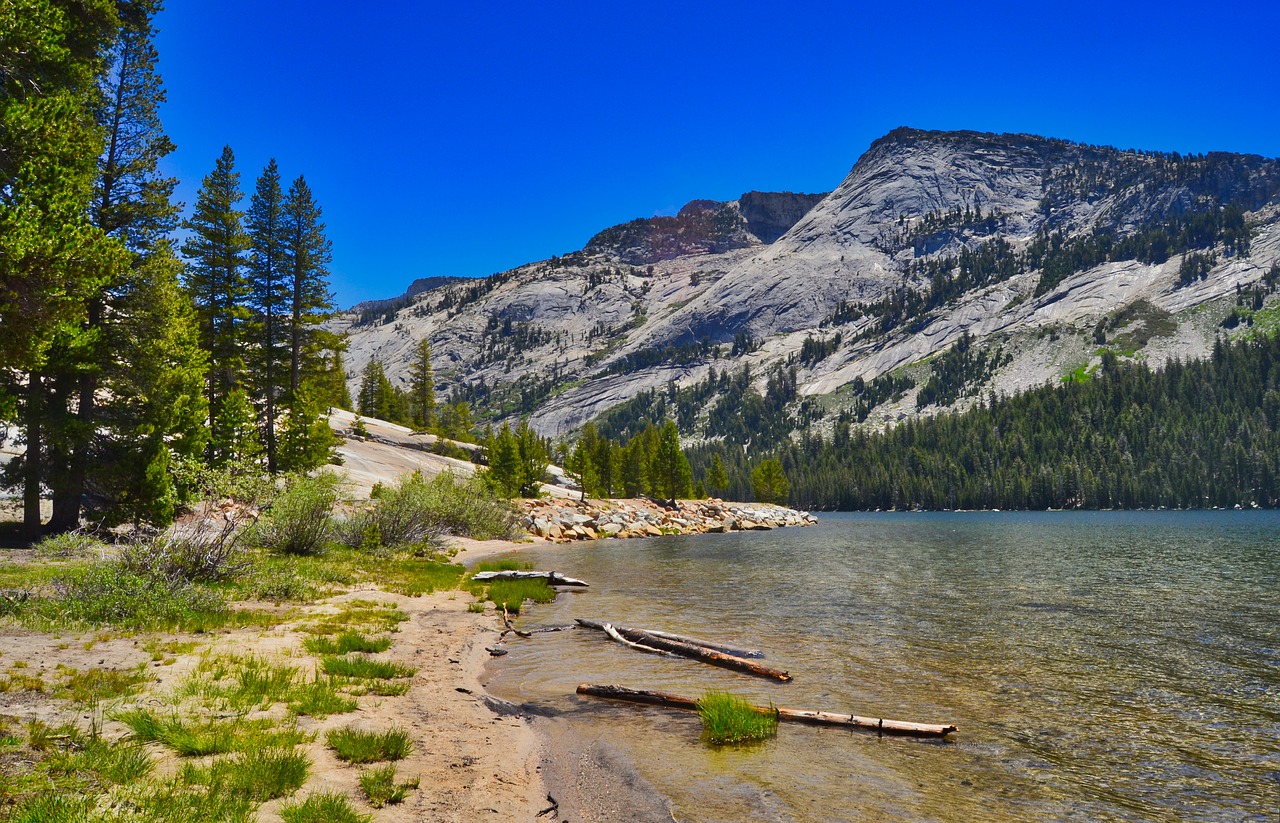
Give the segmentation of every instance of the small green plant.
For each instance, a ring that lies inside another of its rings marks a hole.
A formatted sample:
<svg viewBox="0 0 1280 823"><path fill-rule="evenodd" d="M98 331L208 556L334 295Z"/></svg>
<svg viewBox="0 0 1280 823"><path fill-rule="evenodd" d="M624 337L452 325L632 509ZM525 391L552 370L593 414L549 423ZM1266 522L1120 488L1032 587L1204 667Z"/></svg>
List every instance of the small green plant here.
<svg viewBox="0 0 1280 823"><path fill-rule="evenodd" d="M485 603L482 599L481 601L476 601L468 604L467 608L468 612L475 613L483 613L485 610Z"/></svg>
<svg viewBox="0 0 1280 823"><path fill-rule="evenodd" d="M397 804L403 801L409 791L418 789L420 782L418 778L403 782L396 782L396 768L392 763L366 770L360 775L359 783L370 805L377 810L391 804Z"/></svg>
<svg viewBox="0 0 1280 823"><path fill-rule="evenodd" d="M759 711L742 697L731 693L711 690L706 692L698 702L698 709L703 722L703 737L714 745L739 744L755 742L776 736L778 719L776 714Z"/></svg>
<svg viewBox="0 0 1280 823"><path fill-rule="evenodd" d="M330 715L355 711L358 706L358 702L339 692L332 679L322 679L318 678L314 681L304 685L295 691L295 695L288 708L295 714L321 719Z"/></svg>
<svg viewBox="0 0 1280 823"><path fill-rule="evenodd" d="M344 677L368 679L391 679L409 677L416 673L416 668L392 661L388 661L357 655L347 656L326 656L321 659L321 666L326 674Z"/></svg>
<svg viewBox="0 0 1280 823"><path fill-rule="evenodd" d="M381 733L362 731L349 726L329 731L326 736L326 743L334 751L337 758L344 761L354 763L370 763L382 761L393 761L402 759L410 753L413 747L407 731L400 729L392 729Z"/></svg>
<svg viewBox="0 0 1280 823"><path fill-rule="evenodd" d="M304 646L309 653L317 655L344 655L352 652L379 653L387 650L392 642L390 637L368 637L355 631L347 631L335 636L314 636L304 639Z"/></svg>
<svg viewBox="0 0 1280 823"><path fill-rule="evenodd" d="M95 537L80 531L71 531L43 538L34 547L35 553L42 558L59 559L94 557L102 558L107 546Z"/></svg>
<svg viewBox="0 0 1280 823"><path fill-rule="evenodd" d="M96 669L78 670L66 668L59 668L64 679L61 684L59 696L64 696L79 705L87 705L103 700L111 700L131 694L137 690L139 686L149 678L143 669L124 671L112 669Z"/></svg>
<svg viewBox="0 0 1280 823"><path fill-rule="evenodd" d="M262 749L229 758L220 758L204 768L188 764L183 771L183 780L188 783L208 786L211 793L225 793L264 801L292 794L304 784L310 768L310 762L304 754L285 749Z"/></svg>
<svg viewBox="0 0 1280 823"><path fill-rule="evenodd" d="M306 741L309 737L293 727L276 728L276 722L267 719L224 721L215 720L196 722L177 717L159 718L146 709L134 709L115 716L130 729L135 739L142 742L158 742L183 757L195 757L268 748L286 748Z"/></svg>
<svg viewBox="0 0 1280 823"><path fill-rule="evenodd" d="M284 823L371 823L372 815L360 813L353 809L346 797L335 793L310 795L305 801L284 804L279 811Z"/></svg>
<svg viewBox="0 0 1280 823"><path fill-rule="evenodd" d="M497 571L517 571L530 570L534 567L532 562L518 560L514 558L503 558L495 560L483 560L478 562L472 572Z"/></svg>
<svg viewBox="0 0 1280 823"><path fill-rule="evenodd" d="M495 580L488 584L487 597L500 608L504 608L513 613L519 613L524 602L530 600L536 603L547 603L555 600L556 592L542 579L526 579L524 580Z"/></svg>

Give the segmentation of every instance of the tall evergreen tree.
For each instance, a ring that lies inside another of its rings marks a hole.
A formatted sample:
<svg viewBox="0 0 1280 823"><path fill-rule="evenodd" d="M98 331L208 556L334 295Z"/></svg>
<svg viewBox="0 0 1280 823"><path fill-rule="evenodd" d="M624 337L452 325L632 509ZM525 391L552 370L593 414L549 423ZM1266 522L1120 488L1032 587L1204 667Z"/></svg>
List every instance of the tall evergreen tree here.
<svg viewBox="0 0 1280 823"><path fill-rule="evenodd" d="M40 494L46 475L47 429L53 424L55 437L64 443L70 422L56 404L67 402L68 385L50 386L47 373L55 362L92 346L92 334L87 331L89 301L127 265L127 255L88 218L97 158L102 150L102 135L93 117L97 91L95 81L103 65L103 54L118 25L114 5L106 0L12 0L0 6L0 358L6 390L0 401L0 414L19 423L27 452L15 467L22 473L25 533L33 539L41 533Z"/></svg>
<svg viewBox="0 0 1280 823"><path fill-rule="evenodd" d="M91 486L100 500L104 489L117 483L125 466L142 469L122 456L109 464L97 458L95 439L105 435L104 418L119 422L120 414L101 405L124 404L125 408L147 415L128 403L111 378L130 379L117 367L120 350L135 341L121 341L119 331L126 328L143 340L153 337L160 348L181 331L155 324L159 321L185 323L182 311L163 313L156 308L174 309L166 299L159 307L144 306L133 293L137 288L152 295L157 272L172 272L166 261L149 274L139 273L158 245L176 227L178 208L170 201L177 181L159 171L159 162L175 148L163 129L157 110L166 97L158 71L152 19L161 6L153 0L119 1L120 27L99 78L95 119L103 131L105 146L98 160L98 171L90 213L95 225L130 251L131 265L109 277L88 301L85 329L89 344L68 349L53 378L58 407L54 412L68 423L50 460L49 485L53 493L52 531L78 527L82 500ZM130 323L127 315L140 311L151 320L148 324ZM121 443L118 430L111 434L117 449ZM144 441L135 442L137 449L152 449ZM171 261L167 247L160 254ZM185 372L185 363L172 366Z"/></svg>
<svg viewBox="0 0 1280 823"><path fill-rule="evenodd" d="M276 419L282 391L289 386L290 322L292 310L291 290L287 279L288 267L284 219L284 195L276 162L273 157L258 179L246 218L246 226L251 245L248 305L253 313L248 331L254 341L249 356L250 380L264 410L263 438L269 472L277 471L276 438Z"/></svg>
<svg viewBox="0 0 1280 823"><path fill-rule="evenodd" d="M322 211L304 178L300 176L291 185L283 204L284 261L290 289L290 309L289 330L290 364L289 394L296 392L306 375L320 371L325 351L335 349L337 342L334 335L320 327L331 317L335 307L333 295L329 290L327 267L332 258L331 244L325 234L325 226L321 219Z"/></svg>
<svg viewBox="0 0 1280 823"><path fill-rule="evenodd" d="M429 340L424 337L415 347L413 360L410 365L410 386L409 395L411 414L415 428L424 431L430 431L436 427L436 407L434 377L431 362L431 352Z"/></svg>
<svg viewBox="0 0 1280 823"><path fill-rule="evenodd" d="M655 493L663 497L672 499L690 496L692 475L689 463L680 446L678 430L674 421L668 419L659 431L652 467L653 484Z"/></svg>
<svg viewBox="0 0 1280 823"><path fill-rule="evenodd" d="M710 465L705 475L705 487L711 494L722 496L729 483L719 451L712 454Z"/></svg>
<svg viewBox="0 0 1280 823"><path fill-rule="evenodd" d="M247 307L248 283L244 270L250 241L242 225L243 213L235 208L242 196L239 187L239 173L234 170L234 153L226 146L199 190L193 216L183 224L193 233L181 249L189 261L186 277L186 286L196 306L202 344L210 357L210 370L206 379L206 391L211 415L212 459L220 462L230 456L219 451L220 446L237 440L239 436L224 425L221 410L239 405L226 406L228 396L241 387L245 366L243 355L243 325L249 314Z"/></svg>

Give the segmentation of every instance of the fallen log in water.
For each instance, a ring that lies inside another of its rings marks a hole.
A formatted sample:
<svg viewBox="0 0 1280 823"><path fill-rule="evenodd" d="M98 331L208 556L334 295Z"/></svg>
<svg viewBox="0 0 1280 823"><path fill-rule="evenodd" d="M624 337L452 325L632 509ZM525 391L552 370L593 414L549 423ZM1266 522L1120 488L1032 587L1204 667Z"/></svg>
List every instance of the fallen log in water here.
<svg viewBox="0 0 1280 823"><path fill-rule="evenodd" d="M590 586L587 582L562 575L554 571L527 571L505 570L503 571L488 571L478 572L473 575L471 579L479 581L535 579L546 579L550 586L580 587L584 588Z"/></svg>
<svg viewBox="0 0 1280 823"><path fill-rule="evenodd" d="M782 721L849 728L899 736L932 737L942 738L958 730L955 725L926 724L836 713L755 706L753 710L766 714L774 714ZM692 698L655 691L633 689L612 685L581 684L576 690L577 694L683 710L698 711L698 701Z"/></svg>
<svg viewBox="0 0 1280 823"><path fill-rule="evenodd" d="M784 682L789 682L793 678L786 672L768 667L743 658L721 652L707 647L670 639L645 630L633 629L613 625L613 629L630 643L699 660L705 663ZM611 625L600 621L578 618L577 622L584 627L607 632L605 625Z"/></svg>
<svg viewBox="0 0 1280 823"><path fill-rule="evenodd" d="M651 629L644 629L650 634L670 640L707 648L727 654L742 658L763 659L765 655L762 650L748 649L742 649L709 641L679 635Z"/></svg>

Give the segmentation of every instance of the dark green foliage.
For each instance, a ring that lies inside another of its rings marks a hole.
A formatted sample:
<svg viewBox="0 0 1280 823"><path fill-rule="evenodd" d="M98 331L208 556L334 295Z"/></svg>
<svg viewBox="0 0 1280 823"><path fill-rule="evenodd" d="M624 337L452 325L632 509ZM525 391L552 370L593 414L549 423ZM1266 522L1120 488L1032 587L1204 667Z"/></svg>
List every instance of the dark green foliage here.
<svg viewBox="0 0 1280 823"><path fill-rule="evenodd" d="M225 460L230 456L223 450L230 439L223 416L225 403L230 393L241 386L245 369L245 323L250 314L246 304L249 291L245 256L251 245L242 223L243 213L236 208L242 197L231 147L226 146L198 192L194 212L184 225L191 233L181 249L190 262L185 283L196 306L202 346L210 355L211 371L208 378L208 391L215 460Z"/></svg>
<svg viewBox="0 0 1280 823"><path fill-rule="evenodd" d="M546 470L548 449L545 442L532 430L527 421L522 421L514 433L505 424L489 438L486 448L488 467L481 476L495 494L505 497L537 497Z"/></svg>
<svg viewBox="0 0 1280 823"><path fill-rule="evenodd" d="M385 368L380 360L370 359L363 372L356 402L357 410L361 415L391 422L408 422L408 402L402 393L392 385L385 372Z"/></svg>
<svg viewBox="0 0 1280 823"><path fill-rule="evenodd" d="M690 465L680 446L678 430L674 421L666 420L659 432L658 441L651 464L651 471L654 493L667 499L688 498L692 493L691 483L692 475Z"/></svg>
<svg viewBox="0 0 1280 823"><path fill-rule="evenodd" d="M277 457L275 423L289 368L288 323L290 312L290 291L287 281L283 211L284 197L276 160L272 158L256 182L246 221L247 232L253 246L249 264L250 276L247 303L252 313L248 333L255 343L250 353L251 381L263 405L263 429L268 469L273 472L277 470Z"/></svg>
<svg viewBox="0 0 1280 823"><path fill-rule="evenodd" d="M1280 503L1280 342L1275 338L1217 345L1210 359L1191 363L1173 362L1160 371L1110 358L1100 375L1086 382L1045 387L956 414L900 423L885 433L873 434L837 425L831 441L809 432L777 452L792 483L792 502L808 508L860 509L921 507L934 509L995 508L999 509L1276 506ZM743 471L726 452L731 476ZM710 458L694 452L702 465Z"/></svg>
<svg viewBox="0 0 1280 823"><path fill-rule="evenodd" d="M277 469L287 472L306 472L337 461L337 449L341 441L328 423L328 406L321 401L321 393L310 380L306 380L287 400L283 427L280 436Z"/></svg>
<svg viewBox="0 0 1280 823"><path fill-rule="evenodd" d="M414 359L410 365L409 411L416 429L420 431L432 431L436 426L437 420L434 375L431 363L430 341L424 337L416 346L414 352Z"/></svg>
<svg viewBox="0 0 1280 823"><path fill-rule="evenodd" d="M789 492L789 484L781 463L777 458L770 458L763 461L752 470L751 477L755 500L762 503L786 504Z"/></svg>
<svg viewBox="0 0 1280 823"><path fill-rule="evenodd" d="M966 330L953 346L934 359L930 365L931 375L917 395L915 408L920 409L932 404L944 407L951 405L963 396L976 394L986 382L992 378L1000 367L1012 359L997 347L994 351L975 347L973 339Z"/></svg>

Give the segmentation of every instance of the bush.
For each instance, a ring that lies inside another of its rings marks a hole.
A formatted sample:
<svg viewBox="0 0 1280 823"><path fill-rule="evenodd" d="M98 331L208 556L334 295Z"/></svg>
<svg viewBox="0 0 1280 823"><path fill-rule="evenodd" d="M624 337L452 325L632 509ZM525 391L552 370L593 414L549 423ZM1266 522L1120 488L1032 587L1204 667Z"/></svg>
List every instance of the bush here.
<svg viewBox="0 0 1280 823"><path fill-rule="evenodd" d="M314 477L298 476L290 483L286 491L277 498L266 515L252 529L251 539L259 545L270 550L295 555L311 555L320 553L334 532L334 524L330 514L337 499L341 478L326 471Z"/></svg>
<svg viewBox="0 0 1280 823"><path fill-rule="evenodd" d="M120 550L118 562L126 570L138 575L160 577L172 582L217 582L234 578L248 567L249 559L240 543L243 533L237 522L205 518L193 523L177 525L165 533L128 543Z"/></svg>
<svg viewBox="0 0 1280 823"><path fill-rule="evenodd" d="M515 518L508 502L495 497L478 481L458 482L451 473L443 473L429 480L420 473L405 475L394 487L382 487L377 501L371 508L350 518L342 524L339 540L350 547L369 549L370 535L376 535L380 544L386 546L436 544L445 533L473 537L478 539L511 538L516 536Z"/></svg>
<svg viewBox="0 0 1280 823"><path fill-rule="evenodd" d="M35 544L34 549L37 555L45 558L56 559L102 556L106 547L104 543L96 538L82 531L71 531L47 537Z"/></svg>
<svg viewBox="0 0 1280 823"><path fill-rule="evenodd" d="M53 581L54 597L35 606L51 618L141 629L198 623L210 613L224 612L227 606L220 595L202 586L159 575L141 573L118 563L101 563L87 567L70 576Z"/></svg>

